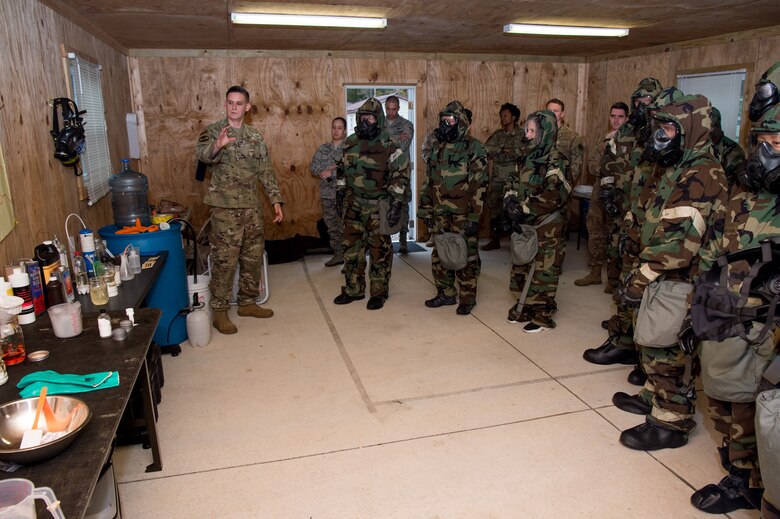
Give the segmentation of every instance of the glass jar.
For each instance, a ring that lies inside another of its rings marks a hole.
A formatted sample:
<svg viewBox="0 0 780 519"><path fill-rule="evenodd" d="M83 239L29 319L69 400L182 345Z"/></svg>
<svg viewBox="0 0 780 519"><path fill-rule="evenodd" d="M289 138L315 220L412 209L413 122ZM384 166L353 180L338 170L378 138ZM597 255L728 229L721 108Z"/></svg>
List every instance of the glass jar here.
<svg viewBox="0 0 780 519"><path fill-rule="evenodd" d="M9 366L23 362L26 358L25 345L22 329L18 322L17 316L0 311L0 344L2 348L2 358L5 364Z"/></svg>

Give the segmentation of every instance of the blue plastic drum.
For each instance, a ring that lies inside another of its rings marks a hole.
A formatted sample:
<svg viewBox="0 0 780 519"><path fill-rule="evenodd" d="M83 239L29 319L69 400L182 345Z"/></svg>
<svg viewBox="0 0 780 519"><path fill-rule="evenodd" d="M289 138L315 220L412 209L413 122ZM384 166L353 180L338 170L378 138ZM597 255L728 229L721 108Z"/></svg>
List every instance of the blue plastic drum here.
<svg viewBox="0 0 780 519"><path fill-rule="evenodd" d="M144 306L162 309L162 314L152 339L160 346L177 345L187 339L186 318L178 312L188 307L188 294L186 272L186 261L181 234L181 224L173 223L169 229L150 233L130 234L115 234L118 229L115 225L106 226L98 230L108 249L114 254L121 254L128 244L139 247L143 256L151 255L162 250L168 251L167 260L155 283L150 289L143 303Z"/></svg>

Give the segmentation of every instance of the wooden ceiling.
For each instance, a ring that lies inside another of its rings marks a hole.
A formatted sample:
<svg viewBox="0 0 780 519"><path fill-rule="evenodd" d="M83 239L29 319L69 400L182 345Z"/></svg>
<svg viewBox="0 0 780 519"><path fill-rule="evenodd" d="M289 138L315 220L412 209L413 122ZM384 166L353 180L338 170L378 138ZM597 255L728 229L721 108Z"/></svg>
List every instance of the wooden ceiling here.
<svg viewBox="0 0 780 519"><path fill-rule="evenodd" d="M678 0L633 2L625 0L326 0L263 2L236 0L41 0L47 5L94 33L126 49L196 49L297 50L422 53L504 54L534 56L589 57L744 31L752 31L780 24L780 0L727 1L721 0ZM233 25L230 20L230 11L286 13L334 14L358 16L382 16L388 19L388 26L382 30L288 28ZM527 23L622 27L630 28L629 36L621 38L562 38L503 34L502 29L506 23Z"/></svg>

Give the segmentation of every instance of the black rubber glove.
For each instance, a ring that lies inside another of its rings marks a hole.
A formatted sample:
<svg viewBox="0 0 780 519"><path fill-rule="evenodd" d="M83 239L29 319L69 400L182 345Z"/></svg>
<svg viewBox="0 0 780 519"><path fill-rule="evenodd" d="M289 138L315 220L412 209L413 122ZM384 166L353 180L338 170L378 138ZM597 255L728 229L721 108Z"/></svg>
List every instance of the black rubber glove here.
<svg viewBox="0 0 780 519"><path fill-rule="evenodd" d="M479 231L479 222L471 221L466 223L464 228L464 232L466 236L474 236L478 235Z"/></svg>
<svg viewBox="0 0 780 519"><path fill-rule="evenodd" d="M696 350L698 346L698 339L695 334L693 328L691 316L687 315L683 322L680 330L678 333L678 343L682 351L687 355L692 355Z"/></svg>
<svg viewBox="0 0 780 519"><path fill-rule="evenodd" d="M402 210L404 206L404 203L398 200L394 200L387 215L387 222L390 227L394 227L400 222L402 214Z"/></svg>
<svg viewBox="0 0 780 519"><path fill-rule="evenodd" d="M603 206L605 211L610 217L615 218L620 215L620 210L616 200L616 190L614 186L610 184L603 186L599 194L599 200Z"/></svg>
<svg viewBox="0 0 780 519"><path fill-rule="evenodd" d="M503 203L504 209L509 219L510 219L514 222L519 223L524 219L524 213L521 207L518 199L514 196L508 196L504 198Z"/></svg>

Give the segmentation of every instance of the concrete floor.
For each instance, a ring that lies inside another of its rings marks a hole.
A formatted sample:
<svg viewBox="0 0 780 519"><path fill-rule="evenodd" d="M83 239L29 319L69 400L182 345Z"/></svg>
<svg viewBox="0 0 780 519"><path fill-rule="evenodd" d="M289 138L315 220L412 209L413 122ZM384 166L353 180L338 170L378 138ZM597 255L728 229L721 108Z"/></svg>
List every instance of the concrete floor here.
<svg viewBox="0 0 780 519"><path fill-rule="evenodd" d="M648 453L626 449L617 442L620 431L643 421L643 417L622 412L610 404L614 391L635 391L625 380L629 366L595 366L582 360L582 350L600 345L606 336L599 323L611 314L610 298L601 286L577 287L572 282L587 272L585 249L578 251L571 240L558 293L557 329L530 336L505 320L513 301L508 289L508 249L484 253L477 304L471 316L456 316L454 306L429 310L422 302L434 295L428 252L394 256L391 296L381 311L367 311L363 300L342 307L332 304L344 279L339 269L322 266L329 256L308 256L299 262L269 266L270 306L277 315L267 320L238 317L231 311L240 333L228 337L215 332L207 348L193 348L185 343L180 357L164 357L165 383L158 424L164 468L163 472L144 473L151 454L137 446L119 448L114 456L124 518L521 518L554 517L610 518L709 517L688 504L692 491L724 477L714 450L720 441L708 420L698 414L699 427L685 448ZM758 518L757 511L731 513L734 518Z"/></svg>

